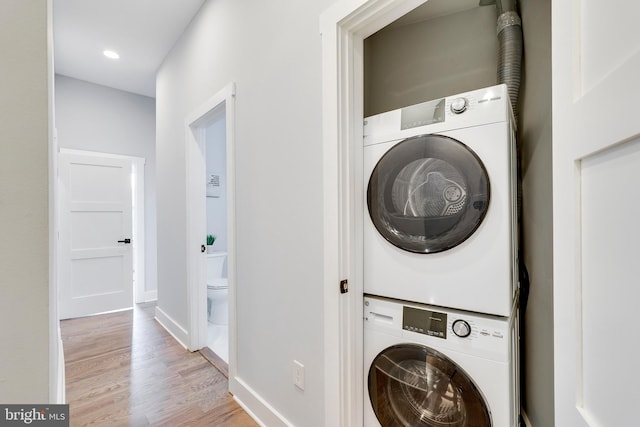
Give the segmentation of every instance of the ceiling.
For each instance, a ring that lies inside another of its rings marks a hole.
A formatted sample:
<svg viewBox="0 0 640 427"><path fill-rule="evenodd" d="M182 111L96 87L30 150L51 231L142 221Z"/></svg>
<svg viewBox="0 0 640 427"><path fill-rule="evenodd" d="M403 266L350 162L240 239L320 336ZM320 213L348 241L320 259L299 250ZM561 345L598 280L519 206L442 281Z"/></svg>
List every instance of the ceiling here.
<svg viewBox="0 0 640 427"><path fill-rule="evenodd" d="M389 26L385 27L387 29L429 20L443 16L456 13L475 8L479 6L479 0L429 0L424 3L392 23Z"/></svg>
<svg viewBox="0 0 640 427"><path fill-rule="evenodd" d="M56 73L99 84L155 98L155 74L162 62L200 8L205 0L53 0L54 63ZM102 53L106 48L120 53L120 60L107 59Z"/></svg>
<svg viewBox="0 0 640 427"><path fill-rule="evenodd" d="M114 88L155 98L155 75L163 60L206 0L53 0L54 63L56 73ZM478 0L431 0L391 24L388 28L427 20L473 8L478 6ZM106 48L120 53L120 60L107 59L102 53Z"/></svg>

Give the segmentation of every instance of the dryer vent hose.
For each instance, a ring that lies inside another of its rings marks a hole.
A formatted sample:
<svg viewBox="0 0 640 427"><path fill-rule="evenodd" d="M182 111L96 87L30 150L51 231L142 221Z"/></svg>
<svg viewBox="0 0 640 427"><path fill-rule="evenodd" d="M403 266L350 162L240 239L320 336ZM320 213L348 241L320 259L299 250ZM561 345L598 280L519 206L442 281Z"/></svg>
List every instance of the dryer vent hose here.
<svg viewBox="0 0 640 427"><path fill-rule="evenodd" d="M497 23L497 32L499 45L497 75L499 84L506 82L516 124L518 117L518 103L521 78L521 70L523 47L523 41L521 20L515 10L511 10L500 13Z"/></svg>
<svg viewBox="0 0 640 427"><path fill-rule="evenodd" d="M514 121L517 128L519 115L518 108L523 51L523 40L522 23L517 11L516 0L496 0L496 7L498 15L497 26L497 33L499 48L498 55L497 78L499 84L506 83L514 117ZM521 254L520 257L520 279L521 305L522 311L520 320L524 321L524 314L528 300L529 286L529 277ZM522 235L522 175L520 161L520 153L519 144L516 138L517 156L517 218L520 229L518 234ZM519 246L523 241L519 239Z"/></svg>

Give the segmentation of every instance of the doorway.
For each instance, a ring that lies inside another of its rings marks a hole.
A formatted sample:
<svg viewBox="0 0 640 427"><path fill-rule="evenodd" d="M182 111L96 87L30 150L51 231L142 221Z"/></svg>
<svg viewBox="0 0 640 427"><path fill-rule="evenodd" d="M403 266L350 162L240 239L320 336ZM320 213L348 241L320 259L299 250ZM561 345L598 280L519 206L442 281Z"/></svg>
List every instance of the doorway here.
<svg viewBox="0 0 640 427"><path fill-rule="evenodd" d="M339 2L325 11L320 17L323 65L323 169L327 188L324 192L324 248L325 294L324 303L325 349L336 349L326 355L325 389L333 392L327 396L326 421L335 425L363 425L363 349L360 337L363 329L363 264L361 251L363 239L361 218L365 203L362 192L353 190L362 188L362 126L364 115L364 39L425 2L425 0L370 0L354 4ZM339 281L347 281L349 286L340 286L341 293L336 291Z"/></svg>
<svg viewBox="0 0 640 427"><path fill-rule="evenodd" d="M228 284L226 263L227 259L227 191L226 172L227 168L226 159L226 112L222 109L205 130L206 190L206 229L207 249L206 253L207 315L207 347L226 363L228 363Z"/></svg>
<svg viewBox="0 0 640 427"><path fill-rule="evenodd" d="M235 86L232 82L217 93L188 116L185 122L186 133L187 185L186 203L187 213L187 281L189 312L188 337L188 347L192 352L208 346L209 323L209 301L207 284L208 256L224 251L227 255L221 276L226 276L227 294L227 357L230 385L233 381L235 362L235 280L236 276L235 235L235 149L234 141ZM211 210L212 216L227 217L222 226L220 221L208 228L207 221L207 204L215 206ZM216 235L216 240L209 251L214 253L207 254L207 235ZM208 151L219 158L211 161L208 169L207 155ZM220 158L222 142L224 146L224 159Z"/></svg>
<svg viewBox="0 0 640 427"><path fill-rule="evenodd" d="M145 280L144 233L144 158L61 148L59 155L59 210L58 268L59 282L59 319L73 318L132 308L134 302L141 302L144 297Z"/></svg>

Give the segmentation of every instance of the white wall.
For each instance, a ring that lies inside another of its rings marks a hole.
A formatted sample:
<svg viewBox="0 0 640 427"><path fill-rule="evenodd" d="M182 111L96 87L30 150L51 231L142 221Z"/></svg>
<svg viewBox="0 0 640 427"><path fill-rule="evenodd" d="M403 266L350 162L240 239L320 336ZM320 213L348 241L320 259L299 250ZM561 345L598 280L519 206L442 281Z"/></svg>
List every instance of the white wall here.
<svg viewBox="0 0 640 427"><path fill-rule="evenodd" d="M55 102L59 147L141 157L145 158L145 262L146 292L157 290L156 188L155 133L155 99L91 83L62 75L56 75L56 91Z"/></svg>
<svg viewBox="0 0 640 427"><path fill-rule="evenodd" d="M50 121L49 110L50 70L48 43L48 9L51 3L40 1L4 0L0 3L0 50L3 64L0 68L0 202L0 224L2 238L0 242L0 363L0 403L47 403L56 399L50 394L50 353L57 357L56 339L52 339L50 350L49 247L49 131Z"/></svg>
<svg viewBox="0 0 640 427"><path fill-rule="evenodd" d="M365 95L364 99L365 117L410 105L496 84L497 42L495 31L497 14L495 6L486 6L402 26L386 28L365 39Z"/></svg>
<svg viewBox="0 0 640 427"><path fill-rule="evenodd" d="M227 171L226 158L226 125L225 127L226 114L222 114L210 125L206 129L206 169L207 177L211 174L218 175L220 180L219 197L207 197L206 203L207 213L207 233L216 236L214 246L214 250L227 251L227 184L226 175Z"/></svg>
<svg viewBox="0 0 640 427"><path fill-rule="evenodd" d="M162 65L157 75L158 275L159 308L184 328L187 324L186 259L185 254L185 117L233 80L237 83L236 109L237 279L238 377L293 425L314 427L324 424L322 216L321 65L321 41L319 33L319 15L335 0L287 0L261 1L209 0ZM306 366L306 389L301 393L292 383L292 359L300 360Z"/></svg>

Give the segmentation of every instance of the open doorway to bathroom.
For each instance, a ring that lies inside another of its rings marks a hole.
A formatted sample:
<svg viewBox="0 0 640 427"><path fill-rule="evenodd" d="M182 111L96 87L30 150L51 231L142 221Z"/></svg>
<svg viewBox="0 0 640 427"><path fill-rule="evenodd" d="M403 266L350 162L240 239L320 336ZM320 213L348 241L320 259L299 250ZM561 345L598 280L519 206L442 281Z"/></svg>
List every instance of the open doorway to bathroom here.
<svg viewBox="0 0 640 427"><path fill-rule="evenodd" d="M187 228L187 251L188 329L184 332L189 351L201 350L205 357L210 354L215 355L216 366L228 376L230 390L235 384L236 349L235 296L236 272L235 225L235 83L230 83L189 114L185 119L187 176L186 189ZM213 245L207 245L208 235L216 236Z"/></svg>
<svg viewBox="0 0 640 427"><path fill-rule="evenodd" d="M207 337L206 346L228 365L228 304L227 253L227 197L226 132L226 111L222 110L209 124L205 129L206 191L206 219L207 239L206 272L207 294Z"/></svg>

